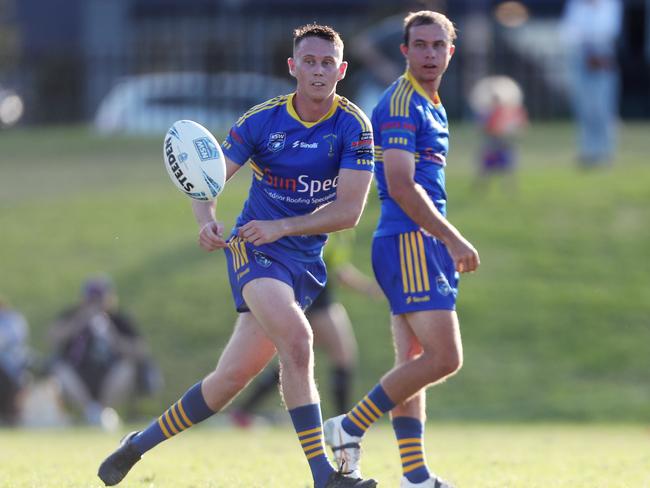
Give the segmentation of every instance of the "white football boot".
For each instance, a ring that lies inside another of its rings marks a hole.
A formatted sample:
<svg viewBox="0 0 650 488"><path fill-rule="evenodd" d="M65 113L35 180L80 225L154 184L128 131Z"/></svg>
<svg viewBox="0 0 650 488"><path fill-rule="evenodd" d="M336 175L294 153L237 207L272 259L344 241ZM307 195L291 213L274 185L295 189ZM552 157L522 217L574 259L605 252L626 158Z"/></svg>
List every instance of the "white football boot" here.
<svg viewBox="0 0 650 488"><path fill-rule="evenodd" d="M360 445L361 437L353 436L347 433L342 426L342 420L347 416L343 414L325 421L323 427L325 443L331 448L338 467L345 476L356 478L361 478L360 466L361 449Z"/></svg>
<svg viewBox="0 0 650 488"><path fill-rule="evenodd" d="M413 483L409 481L406 477L402 477L401 481L400 488L453 488L453 486L447 482L439 478L432 474L432 477L420 483Z"/></svg>

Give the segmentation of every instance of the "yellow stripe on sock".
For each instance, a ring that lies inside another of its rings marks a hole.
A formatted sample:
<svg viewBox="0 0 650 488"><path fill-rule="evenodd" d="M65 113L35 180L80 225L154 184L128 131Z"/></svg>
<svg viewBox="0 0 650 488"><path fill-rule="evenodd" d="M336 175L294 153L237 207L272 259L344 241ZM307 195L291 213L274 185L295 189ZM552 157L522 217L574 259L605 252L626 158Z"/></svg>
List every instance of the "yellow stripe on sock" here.
<svg viewBox="0 0 650 488"><path fill-rule="evenodd" d="M324 450L325 449L321 448L319 450L307 455L306 457L308 461L309 460L320 455L324 454Z"/></svg>
<svg viewBox="0 0 650 488"><path fill-rule="evenodd" d="M321 435L320 433L311 437L308 437L304 439L300 439L300 443L304 446L313 442L321 439Z"/></svg>
<svg viewBox="0 0 650 488"><path fill-rule="evenodd" d="M179 433L179 431L175 426L171 420L169 414L169 410L168 410L164 413L164 417L168 426L169 426L174 435L178 433Z"/></svg>
<svg viewBox="0 0 650 488"><path fill-rule="evenodd" d="M189 429L194 423L190 420L186 414L182 405L182 401L179 400L177 403L178 408L181 415L183 419L186 423Z"/></svg>
<svg viewBox="0 0 650 488"><path fill-rule="evenodd" d="M360 429L365 432L368 429L360 423L350 412L347 416L347 418L351 421Z"/></svg>
<svg viewBox="0 0 650 488"><path fill-rule="evenodd" d="M400 445L415 443L421 444L421 439L419 438L404 438L399 440L398 441L398 445L402 446Z"/></svg>
<svg viewBox="0 0 650 488"><path fill-rule="evenodd" d="M412 446L414 447L409 447L401 448L399 451L400 455L412 452L421 451L422 451L422 447L420 446Z"/></svg>
<svg viewBox="0 0 650 488"><path fill-rule="evenodd" d="M409 456L401 458L401 460L402 464L403 464L420 459L423 459L423 454L421 453L418 454Z"/></svg>
<svg viewBox="0 0 650 488"><path fill-rule="evenodd" d="M161 417L158 418L158 424L166 438L169 438L173 436L170 434L165 426L161 415Z"/></svg>
<svg viewBox="0 0 650 488"><path fill-rule="evenodd" d="M423 461L421 462L419 462L407 467L403 467L403 473L408 473L420 467L425 465L425 462Z"/></svg>
<svg viewBox="0 0 650 488"><path fill-rule="evenodd" d="M188 426L187 426L182 422L175 409L176 405L175 405L170 408L172 416L177 425L180 429L181 431L185 430Z"/></svg>
<svg viewBox="0 0 650 488"><path fill-rule="evenodd" d="M375 422L380 418L372 412L362 403L359 406L365 415L373 424Z"/></svg>
<svg viewBox="0 0 650 488"><path fill-rule="evenodd" d="M298 436L301 437L306 435L310 435L322 431L322 426L321 428L320 426L315 428L297 433Z"/></svg>
<svg viewBox="0 0 650 488"><path fill-rule="evenodd" d="M380 417L384 414L383 413L374 403L370 398L366 396L364 399L364 400L371 409Z"/></svg>

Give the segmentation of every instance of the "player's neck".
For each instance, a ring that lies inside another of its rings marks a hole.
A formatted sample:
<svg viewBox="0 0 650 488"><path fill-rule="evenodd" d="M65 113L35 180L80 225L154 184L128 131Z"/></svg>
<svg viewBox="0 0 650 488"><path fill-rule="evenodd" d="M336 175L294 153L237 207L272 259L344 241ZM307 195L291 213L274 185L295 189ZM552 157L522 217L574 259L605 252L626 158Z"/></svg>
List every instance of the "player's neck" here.
<svg viewBox="0 0 650 488"><path fill-rule="evenodd" d="M322 100L313 100L297 91L292 101L294 110L303 122L315 122L321 119L331 110L335 97L335 93L333 93L328 97Z"/></svg>
<svg viewBox="0 0 650 488"><path fill-rule="evenodd" d="M435 80L427 81L419 79L414 75L412 71L409 70L409 74L412 78L412 79L416 80L421 87L429 96L429 98L433 100L438 92L441 83L442 77L438 76Z"/></svg>

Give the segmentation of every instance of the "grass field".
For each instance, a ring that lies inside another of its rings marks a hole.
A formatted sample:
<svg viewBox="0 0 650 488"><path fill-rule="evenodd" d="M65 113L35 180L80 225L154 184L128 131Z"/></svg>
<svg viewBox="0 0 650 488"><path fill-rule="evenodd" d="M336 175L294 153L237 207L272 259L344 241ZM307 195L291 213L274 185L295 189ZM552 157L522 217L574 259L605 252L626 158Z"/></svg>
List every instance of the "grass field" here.
<svg viewBox="0 0 650 488"><path fill-rule="evenodd" d="M483 262L480 272L463 279L459 304L466 362L461 373L430 395L429 412L431 419L494 421L557 420L650 421L650 163L650 124L628 124L622 130L619 156L613 168L580 172L573 160L573 130L569 124L535 124L522 141L517 194L510 194L495 186L485 195L472 188L477 135L471 126L454 124L448 170L449 216L477 246ZM0 288L30 320L34 348L47 355L46 328L58 312L76 299L81 281L91 273L108 272L115 278L124 306L136 316L165 374L168 383L163 395L143 407L146 414L157 414L213 366L235 320L222 255L204 255L196 246L196 229L187 200L172 187L162 166L162 139L99 138L78 127L1 132L2 172L0 183ZM352 293L340 294L353 320L360 345L360 366L355 392L364 393L392 363L387 306ZM358 229L354 259L359 267L369 272L369 243L379 208L374 193ZM226 190L219 202L219 215L230 225L246 196L249 175L242 173ZM327 370L320 355L316 362L321 384L325 387ZM324 387L325 415L328 411L328 396Z"/></svg>
<svg viewBox="0 0 650 488"><path fill-rule="evenodd" d="M587 426L548 424L536 425L487 425L429 424L426 446L430 467L464 488L650 488L650 429L636 426ZM296 439L290 428L276 428L245 432L202 425L162 445L143 458L120 486L126 488L309 488L311 478ZM0 431L0 488L98 488L104 486L95 474L100 461L115 448L118 437L90 430L70 431ZM365 441L364 472L378 480L380 487L398 488L400 472L397 452L390 428L383 424L371 429Z"/></svg>

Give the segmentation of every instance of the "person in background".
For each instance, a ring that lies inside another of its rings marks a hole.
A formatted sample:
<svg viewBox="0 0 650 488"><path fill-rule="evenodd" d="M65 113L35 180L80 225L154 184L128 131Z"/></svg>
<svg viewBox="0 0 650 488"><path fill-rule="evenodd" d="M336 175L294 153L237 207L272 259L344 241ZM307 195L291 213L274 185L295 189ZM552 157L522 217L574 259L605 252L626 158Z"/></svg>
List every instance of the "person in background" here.
<svg viewBox="0 0 650 488"><path fill-rule="evenodd" d="M306 311L306 315L313 330L315 345L321 347L327 355L331 363L330 380L330 390L336 414L344 413L350 407L349 402L357 359L357 343L349 316L344 306L336 297L336 286L337 282L348 288L371 297L381 297L381 291L375 281L365 275L353 265L350 258L353 242L353 231L332 233L324 249L324 260L327 268L331 275L321 293ZM267 395L277 388L279 380L279 366L268 367L255 386L254 390L231 412L232 422L241 427L248 427L255 421L254 412Z"/></svg>
<svg viewBox="0 0 650 488"><path fill-rule="evenodd" d="M618 0L567 0L560 23L560 29L566 44L571 87L571 94L578 130L578 160L585 168L608 163L614 158L616 147L616 128L619 108L618 104L619 94L618 65L616 55L617 43L622 27L622 3Z"/></svg>
<svg viewBox="0 0 650 488"><path fill-rule="evenodd" d="M65 399L81 410L87 422L110 430L116 428L120 421L114 408L123 405L126 401L140 394L138 377L152 374L140 370L153 368L145 342L130 317L118 308L118 297L112 282L108 277L92 277L83 284L81 292L81 302L64 311L50 327L50 339L55 352L51 367L52 374L59 382Z"/></svg>
<svg viewBox="0 0 650 488"><path fill-rule="evenodd" d="M21 399L29 380L29 373L30 353L27 344L29 336L29 329L27 321L23 315L11 307L7 300L0 296L0 424L16 425L20 421Z"/></svg>
<svg viewBox="0 0 650 488"><path fill-rule="evenodd" d="M484 190L492 177L500 175L510 184L507 189L511 192L515 190L514 172L518 159L516 138L528 124L528 116L523 104L523 95L520 87L514 80L506 76L490 76L482 79L474 86L470 94L470 105L476 115L483 138L479 158L480 164L476 184L476 188Z"/></svg>

